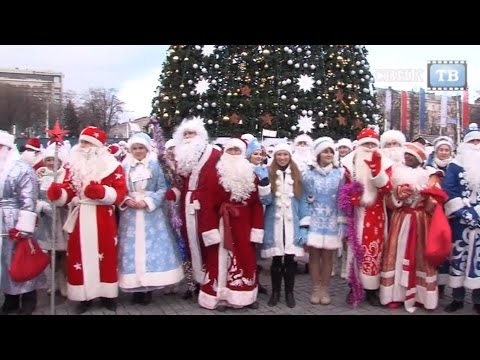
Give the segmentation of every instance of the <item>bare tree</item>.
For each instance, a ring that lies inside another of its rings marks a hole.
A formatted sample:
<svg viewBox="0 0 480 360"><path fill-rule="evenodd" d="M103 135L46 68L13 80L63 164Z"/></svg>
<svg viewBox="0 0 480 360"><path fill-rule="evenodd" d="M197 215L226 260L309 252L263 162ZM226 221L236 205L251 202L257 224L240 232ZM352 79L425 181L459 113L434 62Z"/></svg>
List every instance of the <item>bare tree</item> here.
<svg viewBox="0 0 480 360"><path fill-rule="evenodd" d="M79 111L79 123L83 126L93 125L101 128L108 134L112 126L113 126L119 122L119 117L124 111L124 104L116 95L116 89L92 88L83 96L83 104Z"/></svg>

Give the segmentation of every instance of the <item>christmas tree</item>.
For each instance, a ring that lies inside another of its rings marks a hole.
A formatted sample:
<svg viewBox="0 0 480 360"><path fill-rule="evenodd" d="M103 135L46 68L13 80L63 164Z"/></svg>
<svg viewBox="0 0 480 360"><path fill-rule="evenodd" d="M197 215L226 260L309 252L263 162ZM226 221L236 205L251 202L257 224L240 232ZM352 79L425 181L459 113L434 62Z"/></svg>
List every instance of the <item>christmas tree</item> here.
<svg viewBox="0 0 480 360"><path fill-rule="evenodd" d="M368 66L366 49L358 45L175 45L170 47L157 90L157 94L154 98L152 114L158 118L167 135L186 117L198 116L203 118L211 137L226 136L237 136L243 133L251 133L259 138L266 129L278 137L292 138L306 132L315 138L323 136L354 138L361 127L378 124L380 120L376 103L372 77Z"/></svg>

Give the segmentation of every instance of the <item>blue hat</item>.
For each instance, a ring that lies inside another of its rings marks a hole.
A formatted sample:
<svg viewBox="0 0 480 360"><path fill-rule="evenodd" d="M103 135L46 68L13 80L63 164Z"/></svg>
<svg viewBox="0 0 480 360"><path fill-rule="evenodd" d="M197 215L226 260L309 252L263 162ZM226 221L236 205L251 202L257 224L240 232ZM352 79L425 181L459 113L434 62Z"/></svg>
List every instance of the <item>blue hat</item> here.
<svg viewBox="0 0 480 360"><path fill-rule="evenodd" d="M480 140L480 130L477 124L475 123L470 123L465 135L464 140L465 143L467 143L473 140Z"/></svg>
<svg viewBox="0 0 480 360"><path fill-rule="evenodd" d="M255 139L254 139L249 142L246 150L245 157L248 159L253 153L254 152L261 149L262 148L260 143Z"/></svg>

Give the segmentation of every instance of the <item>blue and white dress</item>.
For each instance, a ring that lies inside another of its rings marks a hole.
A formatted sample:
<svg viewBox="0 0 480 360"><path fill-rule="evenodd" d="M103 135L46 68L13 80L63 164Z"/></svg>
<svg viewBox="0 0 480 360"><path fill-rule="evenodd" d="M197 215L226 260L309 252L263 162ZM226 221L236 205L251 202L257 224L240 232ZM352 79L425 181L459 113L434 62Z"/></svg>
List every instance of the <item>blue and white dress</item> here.
<svg viewBox="0 0 480 360"><path fill-rule="evenodd" d="M127 179L128 193L126 199L132 199L136 201L144 200L148 207L144 209L134 209L126 207L124 203L120 207L121 212L118 235L119 241L119 285L122 290L128 292L149 291L178 283L184 278L181 259L174 234L167 218L163 204L166 190L166 180L157 160L150 156L140 161L130 158L122 164Z"/></svg>

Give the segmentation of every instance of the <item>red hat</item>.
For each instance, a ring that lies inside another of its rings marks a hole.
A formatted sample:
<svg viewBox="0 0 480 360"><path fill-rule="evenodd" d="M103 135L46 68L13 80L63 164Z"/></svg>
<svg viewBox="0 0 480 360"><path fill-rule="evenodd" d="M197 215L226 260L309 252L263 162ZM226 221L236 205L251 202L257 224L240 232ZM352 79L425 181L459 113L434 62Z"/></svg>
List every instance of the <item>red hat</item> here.
<svg viewBox="0 0 480 360"><path fill-rule="evenodd" d="M377 132L375 132L375 130L371 128L365 128L360 131L360 132L357 137L357 143L356 145L357 147L363 144L368 143L375 143L378 147L380 143L379 140L379 136Z"/></svg>
<svg viewBox="0 0 480 360"><path fill-rule="evenodd" d="M427 160L426 159L426 155L425 146L422 144L418 142L415 142L411 143L406 143L404 147L404 152L414 156L420 163L422 163Z"/></svg>
<svg viewBox="0 0 480 360"><path fill-rule="evenodd" d="M30 138L26 143L25 148L30 149L36 151L41 151L41 144L39 138Z"/></svg>
<svg viewBox="0 0 480 360"><path fill-rule="evenodd" d="M118 156L122 155L122 151L119 145L117 144L112 144L108 146L108 151L115 157L120 157Z"/></svg>
<svg viewBox="0 0 480 360"><path fill-rule="evenodd" d="M98 147L102 147L105 144L106 140L106 133L98 128L93 126L90 126L81 131L79 138L80 141L86 141Z"/></svg>

